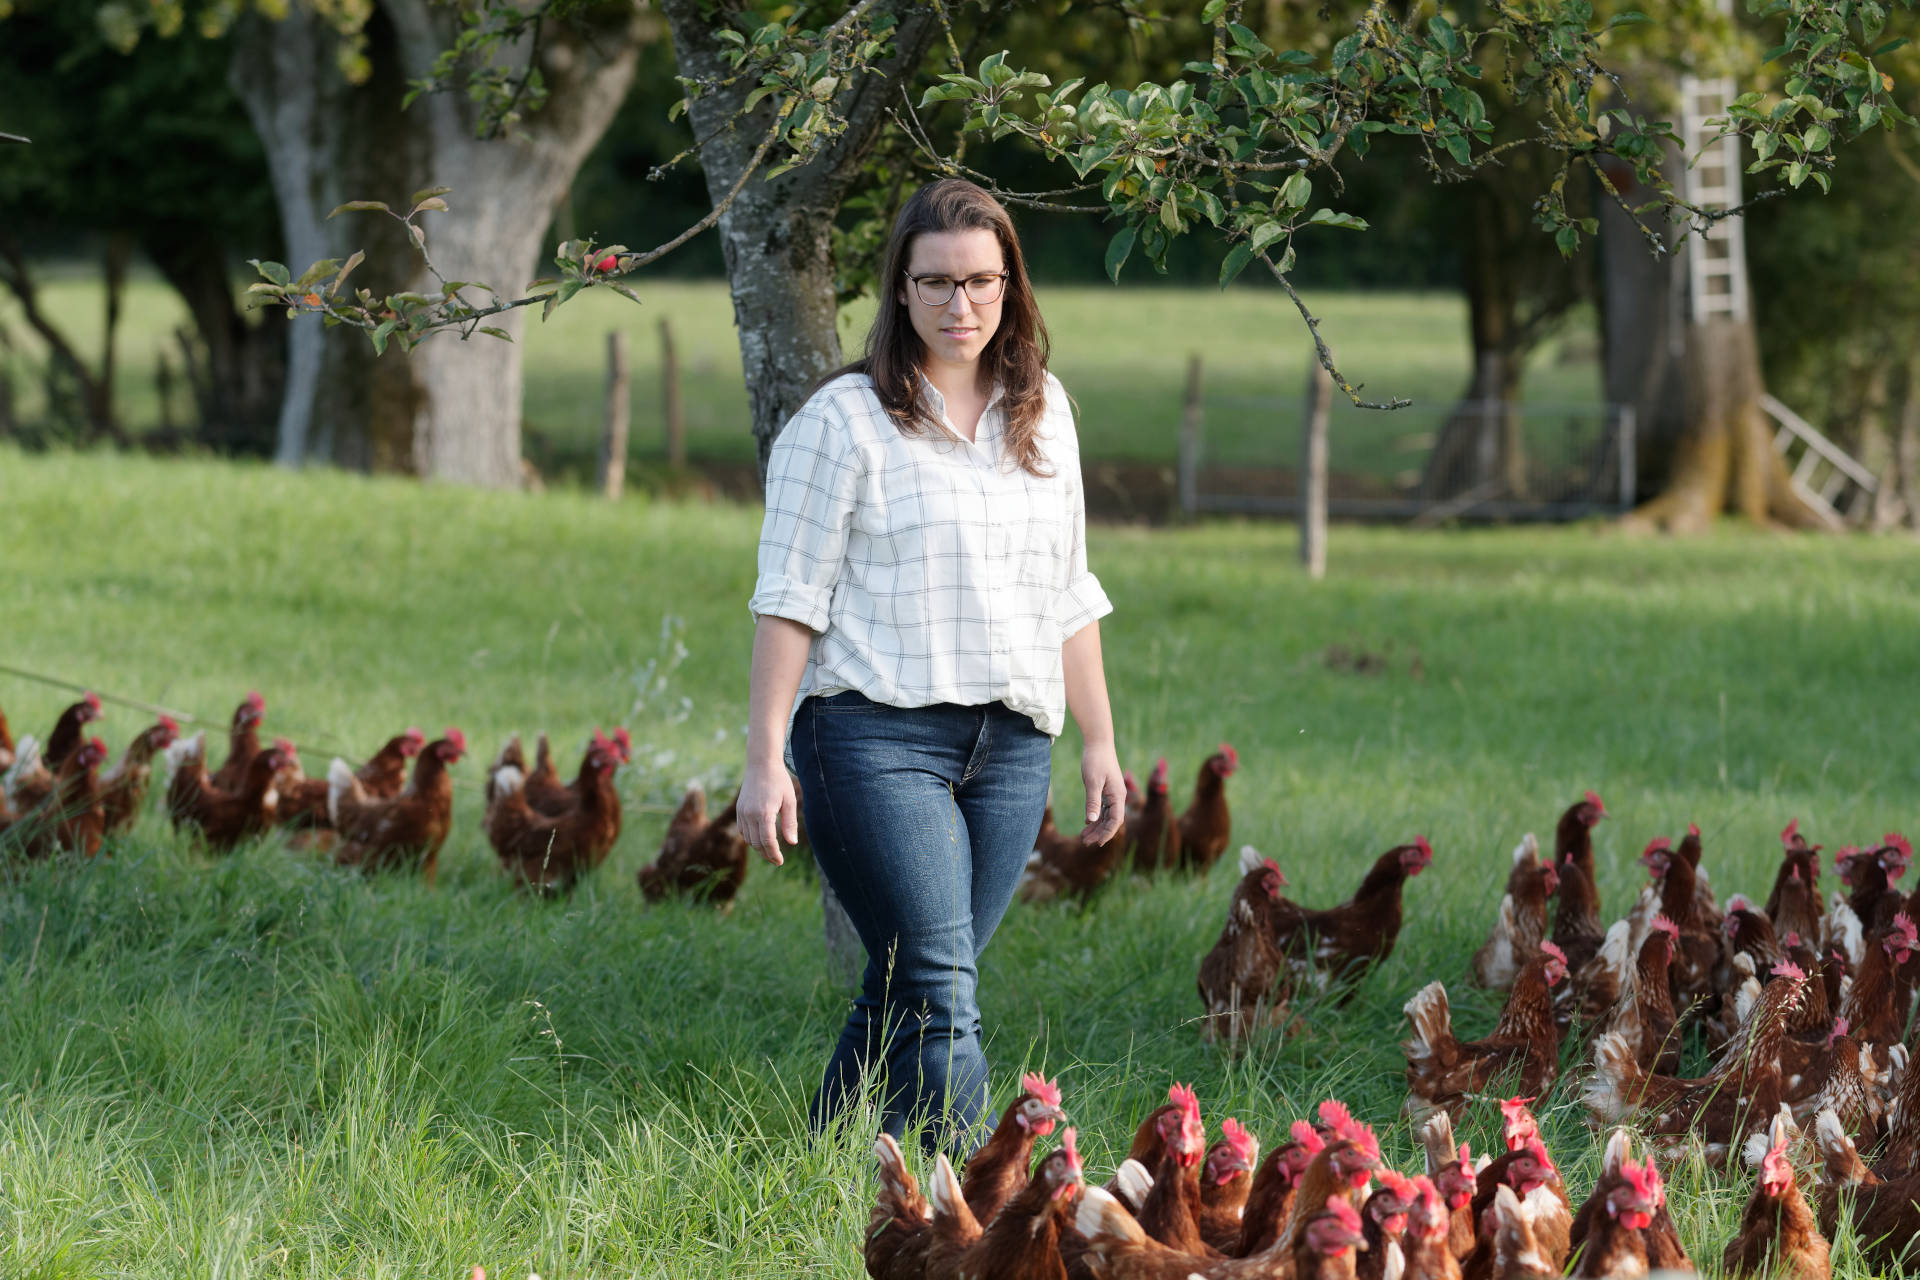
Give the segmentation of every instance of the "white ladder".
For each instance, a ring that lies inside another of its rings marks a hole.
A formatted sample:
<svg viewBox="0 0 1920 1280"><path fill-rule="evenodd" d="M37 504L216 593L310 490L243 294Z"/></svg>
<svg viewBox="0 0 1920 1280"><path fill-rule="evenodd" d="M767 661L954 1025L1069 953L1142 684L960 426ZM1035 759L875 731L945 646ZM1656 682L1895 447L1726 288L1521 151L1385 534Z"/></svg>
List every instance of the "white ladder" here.
<svg viewBox="0 0 1920 1280"><path fill-rule="evenodd" d="M1869 514L1879 482L1873 473L1774 396L1762 394L1758 404L1778 425L1773 448L1792 466L1791 481L1796 494L1809 505L1832 517L1836 523L1846 522L1859 523Z"/></svg>
<svg viewBox="0 0 1920 1280"><path fill-rule="evenodd" d="M1681 84L1681 138L1689 163L1681 171L1682 196L1693 206L1721 211L1740 204L1742 167L1738 137L1716 138L1718 129L1707 122L1724 116L1737 91L1732 77L1683 76ZM1706 233L1695 232L1687 252L1691 319L1696 324L1719 314L1743 321L1748 313L1748 284L1741 217L1718 220Z"/></svg>

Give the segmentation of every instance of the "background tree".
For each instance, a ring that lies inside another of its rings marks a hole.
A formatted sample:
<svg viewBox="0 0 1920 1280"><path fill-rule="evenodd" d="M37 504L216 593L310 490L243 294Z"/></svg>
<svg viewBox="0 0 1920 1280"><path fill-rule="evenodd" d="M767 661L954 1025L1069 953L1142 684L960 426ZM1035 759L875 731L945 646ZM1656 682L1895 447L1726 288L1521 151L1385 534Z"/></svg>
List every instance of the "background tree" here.
<svg viewBox="0 0 1920 1280"><path fill-rule="evenodd" d="M240 106L224 82L225 49L193 40L147 42L127 58L108 47L88 7L28 0L8 18L0 45L0 75L9 86L8 121L37 142L11 153L0 173L0 272L50 351L52 417L84 437L121 434L112 391L117 371L115 328L129 261L137 248L179 294L193 322L180 353L198 412L197 440L226 452L269 453L280 400L286 328L284 313L246 313L234 282L237 244L277 252L278 224L266 183L266 158ZM104 354L97 365L81 357L76 343L36 301L30 258L45 251L70 254L84 243L99 253L107 286Z"/></svg>

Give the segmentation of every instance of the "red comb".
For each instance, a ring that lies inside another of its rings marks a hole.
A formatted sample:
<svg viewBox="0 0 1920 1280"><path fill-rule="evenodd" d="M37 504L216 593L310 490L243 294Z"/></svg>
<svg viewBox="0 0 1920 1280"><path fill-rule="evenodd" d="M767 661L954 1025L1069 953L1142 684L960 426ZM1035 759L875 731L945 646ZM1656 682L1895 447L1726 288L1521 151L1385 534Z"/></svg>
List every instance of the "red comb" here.
<svg viewBox="0 0 1920 1280"><path fill-rule="evenodd" d="M1077 1172L1083 1168L1082 1160L1077 1150L1077 1132L1074 1127L1068 1126L1062 1132L1062 1143L1061 1150L1066 1153L1070 1167Z"/></svg>
<svg viewBox="0 0 1920 1280"><path fill-rule="evenodd" d="M265 711L265 700L262 694L256 690L248 693L245 699L245 704L257 711Z"/></svg>
<svg viewBox="0 0 1920 1280"><path fill-rule="evenodd" d="M1176 1082L1169 1090L1169 1101L1179 1107L1187 1116L1198 1119L1200 1112L1197 1096L1191 1087Z"/></svg>
<svg viewBox="0 0 1920 1280"><path fill-rule="evenodd" d="M1914 922L1906 912L1898 912L1894 918L1891 928L1892 932L1902 935L1904 945L1910 948L1920 944L1920 931L1916 931Z"/></svg>
<svg viewBox="0 0 1920 1280"><path fill-rule="evenodd" d="M1414 843L1421 852L1427 859L1431 860L1432 856L1432 850L1427 838L1423 835L1416 835L1414 839Z"/></svg>
<svg viewBox="0 0 1920 1280"><path fill-rule="evenodd" d="M424 732L419 726L409 726L403 733L402 738L418 740L424 743L426 736Z"/></svg>
<svg viewBox="0 0 1920 1280"><path fill-rule="evenodd" d="M1912 856L1912 845L1900 832L1887 832L1882 839L1882 847L1894 850L1910 860Z"/></svg>
<svg viewBox="0 0 1920 1280"><path fill-rule="evenodd" d="M1662 1182L1650 1158L1643 1165L1629 1159L1622 1162L1621 1174L1635 1190L1657 1208L1663 1197Z"/></svg>
<svg viewBox="0 0 1920 1280"><path fill-rule="evenodd" d="M1229 1117L1222 1121L1222 1133L1224 1138L1234 1149L1236 1153L1251 1162L1253 1153L1258 1149L1257 1139L1234 1118Z"/></svg>
<svg viewBox="0 0 1920 1280"><path fill-rule="evenodd" d="M179 726L172 716L162 714L159 718L158 724L169 732L177 734L179 730Z"/></svg>
<svg viewBox="0 0 1920 1280"><path fill-rule="evenodd" d="M1652 925L1655 930L1665 933L1671 938L1677 940L1679 933L1678 925L1666 915L1662 914L1655 917Z"/></svg>
<svg viewBox="0 0 1920 1280"><path fill-rule="evenodd" d="M1688 835L1696 838L1700 836L1701 832L1697 823L1689 823L1688 830Z"/></svg>
<svg viewBox="0 0 1920 1280"><path fill-rule="evenodd" d="M1230 767L1237 769L1238 761L1238 754L1236 749L1230 744L1224 742L1219 745L1220 752L1226 756Z"/></svg>
<svg viewBox="0 0 1920 1280"><path fill-rule="evenodd" d="M1790 949L1800 948L1805 942L1797 930L1788 930L1782 941L1784 945Z"/></svg>
<svg viewBox="0 0 1920 1280"><path fill-rule="evenodd" d="M1410 1201L1418 1194L1413 1180L1396 1170L1389 1168L1384 1168L1376 1172L1376 1176L1382 1184L1393 1196L1404 1201Z"/></svg>
<svg viewBox="0 0 1920 1280"><path fill-rule="evenodd" d="M1783 845L1789 844L1798 833L1798 820L1795 818L1790 820L1782 830L1780 836Z"/></svg>
<svg viewBox="0 0 1920 1280"><path fill-rule="evenodd" d="M1727 900L1726 911L1730 913L1738 911L1750 911L1754 909L1751 899L1742 893L1736 893Z"/></svg>
<svg viewBox="0 0 1920 1280"><path fill-rule="evenodd" d="M1292 1140L1310 1152L1317 1153L1325 1148L1325 1141L1315 1129L1306 1120L1296 1120L1290 1128L1289 1132Z"/></svg>
<svg viewBox="0 0 1920 1280"><path fill-rule="evenodd" d="M1555 943L1551 941L1544 941L1540 944L1541 952L1557 960L1563 968L1567 966L1567 958L1563 950Z"/></svg>
<svg viewBox="0 0 1920 1280"><path fill-rule="evenodd" d="M1359 1235L1362 1230L1359 1214L1347 1200L1339 1196L1329 1196L1326 1207L1328 1212L1337 1218L1341 1224L1349 1233Z"/></svg>
<svg viewBox="0 0 1920 1280"><path fill-rule="evenodd" d="M1670 837L1660 836L1649 841L1642 854L1643 859L1656 851L1671 852L1672 844Z"/></svg>
<svg viewBox="0 0 1920 1280"><path fill-rule="evenodd" d="M1049 1106L1058 1108L1061 1103L1061 1092L1056 1082L1047 1080L1036 1073L1027 1073L1021 1079L1021 1087L1023 1091Z"/></svg>
<svg viewBox="0 0 1920 1280"><path fill-rule="evenodd" d="M83 700L90 709L97 713L102 712L102 703L98 694L88 690L83 696Z"/></svg>
<svg viewBox="0 0 1920 1280"><path fill-rule="evenodd" d="M1468 1143L1464 1141L1459 1144L1459 1152L1458 1157L1460 1162L1467 1170L1472 1171L1473 1161Z"/></svg>
<svg viewBox="0 0 1920 1280"><path fill-rule="evenodd" d="M1593 806L1603 815L1607 812L1604 803L1595 791L1589 790L1585 792L1585 800Z"/></svg>
<svg viewBox="0 0 1920 1280"><path fill-rule="evenodd" d="M458 751L464 754L467 748L467 739L462 730L456 727L448 727L445 731L444 736Z"/></svg>
<svg viewBox="0 0 1920 1280"><path fill-rule="evenodd" d="M1354 1119L1346 1105L1342 1101L1329 1099L1320 1104L1318 1111L1321 1121L1335 1132L1338 1138L1352 1143L1377 1160L1381 1156L1378 1141L1370 1128Z"/></svg>
<svg viewBox="0 0 1920 1280"><path fill-rule="evenodd" d="M1829 1047L1839 1039L1847 1035L1850 1029L1849 1019L1843 1016L1836 1019L1828 1037L1827 1043Z"/></svg>
<svg viewBox="0 0 1920 1280"><path fill-rule="evenodd" d="M1772 976L1782 977L1796 982L1805 980L1806 974L1798 965L1790 961L1783 961L1775 964L1771 971Z"/></svg>

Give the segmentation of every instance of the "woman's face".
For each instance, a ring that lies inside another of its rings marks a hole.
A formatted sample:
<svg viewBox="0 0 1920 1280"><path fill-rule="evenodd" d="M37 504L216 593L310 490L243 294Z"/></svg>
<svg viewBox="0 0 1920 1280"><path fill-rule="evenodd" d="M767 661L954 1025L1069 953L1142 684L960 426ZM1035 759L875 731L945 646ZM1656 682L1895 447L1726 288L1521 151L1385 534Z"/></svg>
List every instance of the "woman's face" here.
<svg viewBox="0 0 1920 1280"><path fill-rule="evenodd" d="M948 301L935 307L921 301L913 280L896 281L897 294L932 362L953 365L974 365L999 327L1005 290L992 303L973 303L965 287L955 287ZM998 237L988 229L970 229L951 232L926 232L916 237L908 253L907 272L931 286L946 282L959 283L977 277L995 275L1006 268Z"/></svg>

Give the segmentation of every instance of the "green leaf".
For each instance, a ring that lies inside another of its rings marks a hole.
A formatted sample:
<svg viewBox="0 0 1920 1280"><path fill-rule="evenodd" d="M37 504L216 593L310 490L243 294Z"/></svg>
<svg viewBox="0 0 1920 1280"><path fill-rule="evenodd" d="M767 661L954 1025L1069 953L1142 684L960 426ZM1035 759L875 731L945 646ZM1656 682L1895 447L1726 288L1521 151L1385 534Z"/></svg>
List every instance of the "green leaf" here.
<svg viewBox="0 0 1920 1280"><path fill-rule="evenodd" d="M365 257L364 251L356 250L346 261L337 274L329 290L329 296L337 296L348 275L364 261Z"/></svg>
<svg viewBox="0 0 1920 1280"><path fill-rule="evenodd" d="M1296 172L1283 183L1280 190L1281 201L1290 208L1303 208L1311 198L1312 188L1311 182L1304 173Z"/></svg>
<svg viewBox="0 0 1920 1280"><path fill-rule="evenodd" d="M1210 25L1218 21L1224 12L1226 0L1208 0L1201 13L1201 22Z"/></svg>
<svg viewBox="0 0 1920 1280"><path fill-rule="evenodd" d="M1128 225L1115 234L1110 241L1105 254L1105 265L1107 273L1114 283L1118 283L1120 271L1131 252L1137 236L1137 229L1132 225Z"/></svg>
<svg viewBox="0 0 1920 1280"><path fill-rule="evenodd" d="M1172 194L1168 194L1161 204L1159 214L1162 225L1172 234L1178 234L1181 229L1181 224L1176 199Z"/></svg>
<svg viewBox="0 0 1920 1280"><path fill-rule="evenodd" d="M290 285L291 279L289 271L284 265L277 262L255 259L248 259L249 265L253 266L262 277L273 284L284 288Z"/></svg>
<svg viewBox="0 0 1920 1280"><path fill-rule="evenodd" d="M1807 129L1802 136L1802 140L1807 150L1813 152L1824 152L1830 140L1830 132L1825 126L1817 124Z"/></svg>
<svg viewBox="0 0 1920 1280"><path fill-rule="evenodd" d="M1772 156L1779 146L1780 140L1780 134L1772 131L1762 131L1755 134L1752 139L1754 151L1759 158L1764 160Z"/></svg>
<svg viewBox="0 0 1920 1280"><path fill-rule="evenodd" d="M1272 53L1272 49L1261 40L1255 32L1239 23L1227 23L1227 30L1236 47L1256 57L1264 56Z"/></svg>
<svg viewBox="0 0 1920 1280"><path fill-rule="evenodd" d="M1861 102L1858 115L1861 129L1866 130L1874 127L1881 121L1881 108L1871 100Z"/></svg>
<svg viewBox="0 0 1920 1280"><path fill-rule="evenodd" d="M1638 11L1625 11L1614 16L1607 24L1607 29L1633 25L1650 24L1652 20L1648 15Z"/></svg>
<svg viewBox="0 0 1920 1280"><path fill-rule="evenodd" d="M423 189L414 193L410 198L409 203L417 205L428 199L443 196L451 192L452 188L447 186L437 186Z"/></svg>
<svg viewBox="0 0 1920 1280"><path fill-rule="evenodd" d="M1451 157L1459 164L1463 166L1469 165L1471 160L1467 139L1457 134L1446 136L1442 141L1443 145Z"/></svg>
<svg viewBox="0 0 1920 1280"><path fill-rule="evenodd" d="M424 211L448 211L448 207L445 201L437 196L430 196L417 202L414 207L407 216L410 218Z"/></svg>
<svg viewBox="0 0 1920 1280"><path fill-rule="evenodd" d="M382 322L370 333L370 339L377 356L384 353L388 338L400 322L396 319Z"/></svg>
<svg viewBox="0 0 1920 1280"><path fill-rule="evenodd" d="M308 290L321 279L338 271L341 264L339 259L323 259L313 264L294 282L292 287L299 292Z"/></svg>
<svg viewBox="0 0 1920 1280"><path fill-rule="evenodd" d="M1249 243L1242 242L1231 249L1223 262L1218 285L1223 289L1245 269L1252 259L1254 251Z"/></svg>
<svg viewBox="0 0 1920 1280"><path fill-rule="evenodd" d="M1568 225L1560 227L1555 233L1554 237L1556 245L1563 256L1571 257L1578 248L1579 244L1579 233L1576 227Z"/></svg>
<svg viewBox="0 0 1920 1280"><path fill-rule="evenodd" d="M1365 220L1355 215L1323 207L1315 210L1309 221L1313 225L1322 225L1365 232L1369 227Z"/></svg>
<svg viewBox="0 0 1920 1280"><path fill-rule="evenodd" d="M511 334L500 328L492 326L480 326L476 332L509 342L513 341Z"/></svg>
<svg viewBox="0 0 1920 1280"><path fill-rule="evenodd" d="M1787 179L1790 187L1797 188L1804 183L1810 171L1810 166L1808 162L1801 160L1792 163L1787 166Z"/></svg>
<svg viewBox="0 0 1920 1280"><path fill-rule="evenodd" d="M392 212L388 205L379 201L371 201L357 200L344 203L334 208L328 215L329 220L342 212L351 211L376 211L386 213Z"/></svg>
<svg viewBox="0 0 1920 1280"><path fill-rule="evenodd" d="M1250 251L1256 255L1287 233L1287 224L1277 221L1268 221L1258 225L1249 242Z"/></svg>

